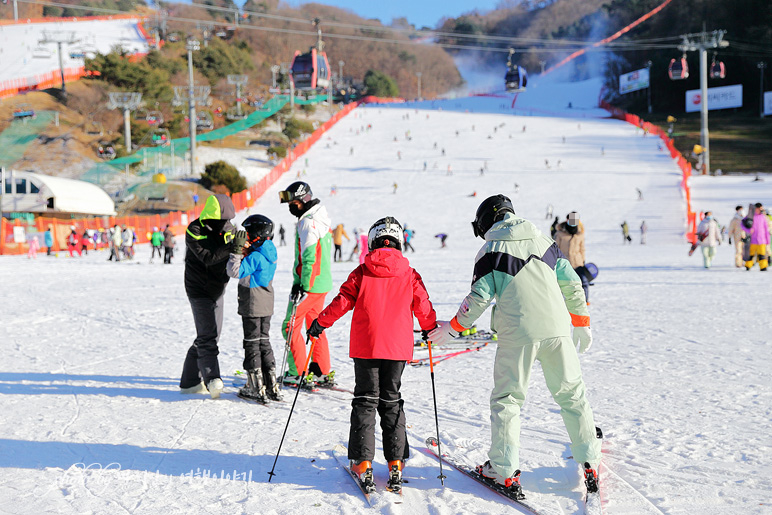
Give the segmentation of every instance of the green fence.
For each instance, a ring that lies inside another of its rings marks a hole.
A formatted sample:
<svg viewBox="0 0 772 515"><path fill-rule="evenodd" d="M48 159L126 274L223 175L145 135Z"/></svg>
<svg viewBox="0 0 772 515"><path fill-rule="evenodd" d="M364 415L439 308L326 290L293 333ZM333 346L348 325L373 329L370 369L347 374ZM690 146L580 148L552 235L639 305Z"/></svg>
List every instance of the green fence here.
<svg viewBox="0 0 772 515"><path fill-rule="evenodd" d="M55 118L55 111L38 111L34 117L18 120L14 120L9 127L0 134L0 166L9 167L14 163L22 158L28 147Z"/></svg>

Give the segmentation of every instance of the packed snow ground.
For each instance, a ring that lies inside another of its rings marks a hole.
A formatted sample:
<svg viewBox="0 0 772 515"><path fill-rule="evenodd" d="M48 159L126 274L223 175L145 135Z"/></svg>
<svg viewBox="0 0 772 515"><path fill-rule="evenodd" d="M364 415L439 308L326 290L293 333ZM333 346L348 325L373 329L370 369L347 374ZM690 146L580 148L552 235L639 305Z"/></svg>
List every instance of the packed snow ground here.
<svg viewBox="0 0 772 515"><path fill-rule="evenodd" d="M391 214L417 231L410 262L422 275L440 318L451 318L469 287L475 255L480 246L469 224L481 199L498 192L510 195L518 212L547 232L546 207L552 203L557 217L577 209L587 230L587 257L601 269L590 296L595 346L580 358L597 424L604 429L605 513L769 513L772 469L769 461L772 401L768 315L769 276L735 269L729 246L720 246L713 270L703 270L699 254L688 258L679 171L654 138L645 138L633 127L619 121L511 115L511 97L446 101L443 112L392 107L359 108L339 123L307 154L309 165L302 160L252 208L292 231L294 221L275 194L306 168L308 181L336 223L367 229L378 218ZM435 434L430 377L427 367L408 367L402 380L411 453L402 505L381 497L372 511L329 451L347 440L350 394L301 392L272 484L267 481L294 392L285 390L286 402L265 407L238 400L231 386L220 400L179 395L177 378L195 330L183 286L182 248L172 265L148 264L150 249L140 246L135 262L108 263L105 251L78 259L1 257L4 307L0 336L4 359L0 363L0 467L0 512L127 513L515 513L515 507L460 474L446 469L446 487L439 486L437 462L422 451L424 438ZM539 370L535 371L523 414L522 453L523 485L530 498L547 507L546 513L581 513L582 486L578 466L568 459L568 437ZM495 345L445 361L435 367L442 441L466 453L471 464L483 462L489 441L488 402ZM695 204L703 205L702 192L721 181L722 204L706 198L721 221L728 222L735 204L772 200L772 183L701 177L694 181ZM236 312L236 284L228 285L220 360L227 387L242 359L240 318ZM278 362L284 346L279 329L291 282L292 249L280 246L272 340ZM329 330L333 367L342 386L353 388L353 366L347 356L349 316ZM333 265L334 293L356 264L344 261ZM387 474L382 455L376 455L375 480L383 486ZM637 228L645 218L649 227L648 244L639 244ZM627 220L634 242L623 246L620 225ZM434 234L450 234L444 250ZM477 324L488 328L487 314Z"/></svg>

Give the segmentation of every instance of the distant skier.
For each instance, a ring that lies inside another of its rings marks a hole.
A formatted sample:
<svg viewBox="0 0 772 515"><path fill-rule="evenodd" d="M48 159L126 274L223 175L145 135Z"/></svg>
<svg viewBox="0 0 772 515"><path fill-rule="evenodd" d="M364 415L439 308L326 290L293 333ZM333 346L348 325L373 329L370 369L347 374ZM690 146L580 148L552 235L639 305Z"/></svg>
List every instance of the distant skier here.
<svg viewBox="0 0 772 515"><path fill-rule="evenodd" d="M88 255L88 246L91 242L91 238L86 228L80 236L79 242L80 248L80 253Z"/></svg>
<svg viewBox="0 0 772 515"><path fill-rule="evenodd" d="M338 224L333 231L333 236L334 252L333 259L335 262L342 261L342 239L345 237L347 241L350 241L349 235L346 232L343 224Z"/></svg>
<svg viewBox="0 0 772 515"><path fill-rule="evenodd" d="M414 231L408 228L407 224L404 225L404 239L405 253L408 249L415 253L415 250L411 243L414 236Z"/></svg>
<svg viewBox="0 0 772 515"><path fill-rule="evenodd" d="M398 187L398 183L396 182L395 181L392 185L393 190L393 194L396 194L397 192Z"/></svg>
<svg viewBox="0 0 772 515"><path fill-rule="evenodd" d="M622 230L623 234L623 244L626 243L631 243L632 239L629 234L629 227L626 221L624 221L621 225Z"/></svg>
<svg viewBox="0 0 772 515"><path fill-rule="evenodd" d="M448 236L447 234L443 233L439 233L435 235L435 238L439 238L441 243L441 248L445 248L446 246L446 240Z"/></svg>
<svg viewBox="0 0 772 515"><path fill-rule="evenodd" d="M641 236L641 240L640 243L642 244L646 244L646 234L647 236L648 227L645 220L643 220L640 227Z"/></svg>
<svg viewBox="0 0 772 515"><path fill-rule="evenodd" d="M286 232L286 231L281 223L278 231L280 236L280 246L286 246L285 236Z"/></svg>
<svg viewBox="0 0 772 515"><path fill-rule="evenodd" d="M643 193L641 189L640 188L636 188L637 198L638 201L643 200Z"/></svg>
<svg viewBox="0 0 772 515"><path fill-rule="evenodd" d="M576 351L587 352L593 343L589 315L579 278L552 240L543 235L531 222L516 216L510 198L496 194L481 203L472 222L474 235L486 240L476 259L471 290L451 321L438 321L438 327L429 334L429 340L436 345L445 344L473 325L495 299L496 305L492 322L498 332L498 346L493 369L493 389L490 397L491 415L491 447L486 462L476 467L478 473L517 493L521 492L519 454L520 414L525 398L534 362L539 360L548 388L561 409L561 414L570 437L573 459L583 465L588 491L597 491L597 472L601 457L601 450ZM567 322L569 317L573 326L573 343Z"/></svg>
<svg viewBox="0 0 772 515"><path fill-rule="evenodd" d="M751 270L754 263L754 259L758 261L760 271L766 271L768 266L768 257L767 253L770 242L769 223L763 211L763 205L757 202L754 206L753 213L748 213L748 216L744 219L743 230L750 235L750 249L749 256L745 263L746 270Z"/></svg>
<svg viewBox="0 0 772 515"><path fill-rule="evenodd" d="M338 294L313 322L307 332L310 337L318 337L352 308L349 356L354 359L355 384L352 404L348 451L352 470L367 491L375 490L372 463L376 450L375 431L376 411L380 417L384 457L388 461L389 473L387 489L397 492L401 491L404 462L409 456L405 417L400 390L401 378L407 361L412 359L414 342L413 329L413 315L417 318L420 328L427 332L436 326L436 315L421 277L401 253L404 230L393 216L379 220L370 228L368 240L370 251L364 263L355 269L341 286Z"/></svg>
<svg viewBox="0 0 772 515"><path fill-rule="evenodd" d="M553 237L560 250L568 260L574 270L580 278L586 301L589 303L589 279L583 271L586 259L585 250L585 233L584 226L580 220L578 213L572 212L567 215L566 220L558 225L556 233Z"/></svg>
<svg viewBox="0 0 772 515"><path fill-rule="evenodd" d="M111 232L110 245L110 255L108 259L110 261L112 261L114 257L116 262L120 262L120 258L122 243L122 234L120 226L117 223L113 228Z"/></svg>
<svg viewBox="0 0 772 515"><path fill-rule="evenodd" d="M38 251L40 250L40 246L39 241L37 235L33 236L30 236L28 240L28 259L36 259Z"/></svg>
<svg viewBox="0 0 772 515"><path fill-rule="evenodd" d="M167 224L163 232L164 260L164 264L171 264L171 260L174 254L175 241L175 237L168 224Z"/></svg>
<svg viewBox="0 0 772 515"><path fill-rule="evenodd" d="M516 183L514 185L514 191L515 195L519 194L519 185L520 184Z"/></svg>
<svg viewBox="0 0 772 515"><path fill-rule="evenodd" d="M240 389L238 395L243 398L265 404L270 400L278 401L282 400L279 383L277 382L275 360L269 337L271 316L274 312L274 292L272 283L277 265L277 250L272 240L274 224L267 216L256 214L245 219L242 225L246 231L246 245L239 247L233 245L226 270L229 276L238 280L238 314L242 316L244 357L243 366L247 375L247 385Z"/></svg>
<svg viewBox="0 0 772 515"><path fill-rule="evenodd" d="M712 211L706 211L703 219L700 223L697 229L698 237L701 243L701 248L703 256L704 268L710 268L716 251L716 247L720 244L720 233L718 224L712 216Z"/></svg>
<svg viewBox="0 0 772 515"><path fill-rule="evenodd" d="M52 251L53 245L53 225L49 224L47 229L44 233L44 244L47 250L46 249L47 256L50 256Z"/></svg>
<svg viewBox="0 0 772 515"><path fill-rule="evenodd" d="M196 330L196 338L187 352L179 385L182 393L190 394L207 393L214 399L219 398L224 386L221 377L218 356L219 352L218 341L221 334L223 320L224 292L229 279L226 269L231 250L244 246L247 235L240 230L237 238L234 234L234 228L230 221L235 215L235 208L229 196L222 194L215 194L208 197L199 217L188 224L185 241L186 245L184 282L187 296L191 307Z"/></svg>
<svg viewBox="0 0 772 515"><path fill-rule="evenodd" d="M744 215L742 206L736 206L736 212L729 225L729 243L734 246L735 256L735 267L740 268L744 267L743 255L744 241L746 237L746 234L742 227L742 222Z"/></svg>
<svg viewBox="0 0 772 515"><path fill-rule="evenodd" d="M548 204L546 211L546 215L545 219L549 220L550 219L553 217L553 211L554 209L552 204Z"/></svg>
<svg viewBox="0 0 772 515"><path fill-rule="evenodd" d="M163 257L162 256L161 249L163 244L164 238L163 234L158 227L153 227L153 229L150 240L151 240L152 253L151 254L150 263L152 263L157 251L159 259Z"/></svg>
<svg viewBox="0 0 772 515"><path fill-rule="evenodd" d="M557 226L559 225L560 221L559 222L559 217L556 216L550 228L550 233L552 238L554 239L557 231Z"/></svg>
<svg viewBox="0 0 772 515"><path fill-rule="evenodd" d="M77 247L79 241L79 237L76 231L76 227L71 225L71 231L67 238L67 244L70 257L74 257L74 252L77 252L80 257L81 251Z"/></svg>

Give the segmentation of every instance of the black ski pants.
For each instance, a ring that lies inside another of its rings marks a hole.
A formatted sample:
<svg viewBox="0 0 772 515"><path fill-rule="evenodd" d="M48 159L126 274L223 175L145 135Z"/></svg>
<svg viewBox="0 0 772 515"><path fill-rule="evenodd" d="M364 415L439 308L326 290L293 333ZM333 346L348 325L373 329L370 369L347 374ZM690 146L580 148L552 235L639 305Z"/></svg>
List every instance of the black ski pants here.
<svg viewBox="0 0 772 515"><path fill-rule="evenodd" d="M402 375L406 362L381 359L368 359L354 358L355 378L354 398L352 402L351 423L348 450L348 458L355 461L373 460L375 456L375 432L376 410L380 418L384 455L387 461L396 460L406 460L409 456L409 447L407 442L405 416L400 391Z"/></svg>
<svg viewBox="0 0 772 515"><path fill-rule="evenodd" d="M161 246L152 246L152 248L151 261L155 256L157 251L158 254L158 257L161 258L162 256L161 250Z"/></svg>
<svg viewBox="0 0 772 515"><path fill-rule="evenodd" d="M410 251L415 252L415 250L410 243L411 242L405 241L405 252L408 250L412 250Z"/></svg>
<svg viewBox="0 0 772 515"><path fill-rule="evenodd" d="M164 247L164 263L166 264L170 264L173 256L173 247Z"/></svg>
<svg viewBox="0 0 772 515"><path fill-rule="evenodd" d="M222 330L223 318L223 295L218 298L214 300L210 298L189 298L192 310L197 336L187 353L180 382L180 388L189 388L197 385L203 380L206 385L211 379L220 377L220 372L218 358L219 351L218 342Z"/></svg>
<svg viewBox="0 0 772 515"><path fill-rule="evenodd" d="M342 245L340 244L335 244L334 247L335 247L334 252L334 260L335 262L340 261L342 261Z"/></svg>
<svg viewBox="0 0 772 515"><path fill-rule="evenodd" d="M244 370L264 370L275 369L275 360L272 348L269 339L270 322L271 318L269 315L264 317L242 317L244 335L243 346L245 353L243 364Z"/></svg>

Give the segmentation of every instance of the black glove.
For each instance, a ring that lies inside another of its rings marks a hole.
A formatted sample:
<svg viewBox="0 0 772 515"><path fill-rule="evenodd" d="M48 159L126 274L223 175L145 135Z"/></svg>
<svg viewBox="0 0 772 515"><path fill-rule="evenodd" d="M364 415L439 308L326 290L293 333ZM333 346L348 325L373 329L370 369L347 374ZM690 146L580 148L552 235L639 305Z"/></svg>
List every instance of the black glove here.
<svg viewBox="0 0 772 515"><path fill-rule="evenodd" d="M428 335L430 331L431 330L422 330L421 332L422 338L426 343L428 340Z"/></svg>
<svg viewBox="0 0 772 515"><path fill-rule="evenodd" d="M231 246L230 251L232 254L236 254L240 255L243 254L244 248L248 238L246 230L240 230L235 232L235 233L230 244Z"/></svg>
<svg viewBox="0 0 772 515"><path fill-rule="evenodd" d="M318 321L318 319L314 319L311 325L307 330L307 335L314 338L318 338L326 328L321 325Z"/></svg>
<svg viewBox="0 0 772 515"><path fill-rule="evenodd" d="M299 282L298 284L293 284L291 291L290 299L293 304L299 304L302 299L306 293Z"/></svg>

